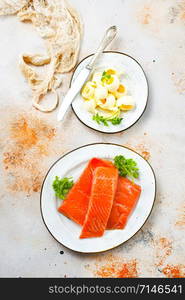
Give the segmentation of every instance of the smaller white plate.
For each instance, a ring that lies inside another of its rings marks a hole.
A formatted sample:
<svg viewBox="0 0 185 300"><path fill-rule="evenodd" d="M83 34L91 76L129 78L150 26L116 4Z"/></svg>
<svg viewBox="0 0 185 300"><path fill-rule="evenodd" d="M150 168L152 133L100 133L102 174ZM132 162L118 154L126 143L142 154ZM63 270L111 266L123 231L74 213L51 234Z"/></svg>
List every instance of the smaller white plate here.
<svg viewBox="0 0 185 300"><path fill-rule="evenodd" d="M141 117L145 110L147 104L148 98L148 85L146 77L144 72L141 66L135 59L128 55L120 52L110 51L105 51L97 63L96 69L107 68L114 68L120 70L124 70L125 74L125 79L123 76L123 83L127 88L129 94L133 96L136 106L132 111L127 112L123 114L123 119L120 125L113 125L110 123L108 127L106 126L97 124L92 118L92 114L88 112L83 106L84 101L79 92L72 104L72 108L75 114L81 122L90 128L105 133L117 133L123 131L127 129L136 123ZM92 54L80 61L73 74L70 85L71 86L76 77L79 73L90 61Z"/></svg>
<svg viewBox="0 0 185 300"><path fill-rule="evenodd" d="M46 175L42 186L40 199L41 209L41 214L44 222L48 230L57 241L68 248L72 250L84 253L102 252L113 248L123 243L132 237L143 225L146 221L152 209L154 203L156 188L155 176L151 167L139 154L125 147L116 144L100 143L96 143L80 147L66 154L53 164ZM132 158L137 162L140 172L140 178L135 182L141 185L142 191L138 202L127 223L126 227L122 230L106 230L102 237L96 238L80 239L79 236L81 231L81 227L57 211L57 209L61 202L56 199L52 186L55 176L64 177L68 177L72 176L75 182L91 158L96 157L113 160L116 155L123 155L127 158Z"/></svg>

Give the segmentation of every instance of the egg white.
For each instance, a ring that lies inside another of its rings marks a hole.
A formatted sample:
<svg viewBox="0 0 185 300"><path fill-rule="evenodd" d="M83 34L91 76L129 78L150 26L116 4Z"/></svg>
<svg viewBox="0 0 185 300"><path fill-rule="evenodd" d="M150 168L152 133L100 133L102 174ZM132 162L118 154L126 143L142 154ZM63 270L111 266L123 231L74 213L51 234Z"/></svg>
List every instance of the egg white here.
<svg viewBox="0 0 185 300"><path fill-rule="evenodd" d="M113 95L117 98L115 99L118 99L127 94L127 90L125 86L121 83L120 84L119 87L120 86L120 85L124 86L124 90L123 92L118 91L119 89L119 88L118 86L118 88L114 93L113 91Z"/></svg>
<svg viewBox="0 0 185 300"><path fill-rule="evenodd" d="M94 93L95 99L99 100L100 99L105 99L108 95L108 89L105 87L101 85L98 85L95 89Z"/></svg>
<svg viewBox="0 0 185 300"><path fill-rule="evenodd" d="M107 87L108 91L113 92L114 92L119 88L120 82L119 78L115 75L111 75L111 78L113 78L113 82L109 84L105 81L104 84L105 87Z"/></svg>
<svg viewBox="0 0 185 300"><path fill-rule="evenodd" d="M102 79L102 72L96 72L93 74L92 81L95 82L97 84L102 84L101 77Z"/></svg>
<svg viewBox="0 0 185 300"><path fill-rule="evenodd" d="M85 110L86 110L91 113L94 114L95 114L96 110L96 104L94 100L95 99L89 99L91 100L87 100L84 102L84 106Z"/></svg>
<svg viewBox="0 0 185 300"><path fill-rule="evenodd" d="M117 101L116 106L118 107L122 110L129 111L127 110L132 110L135 106L135 102L132 96L124 96L120 97Z"/></svg>
<svg viewBox="0 0 185 300"><path fill-rule="evenodd" d="M116 101L115 97L113 95L109 94L106 98L106 99L101 100L103 101L99 100L98 102L98 106L102 108L103 109L110 110L114 110Z"/></svg>
<svg viewBox="0 0 185 300"><path fill-rule="evenodd" d="M95 91L95 87L93 83L94 82L88 81L82 89L82 92L81 93L83 98L88 99L92 98L93 96L94 98Z"/></svg>

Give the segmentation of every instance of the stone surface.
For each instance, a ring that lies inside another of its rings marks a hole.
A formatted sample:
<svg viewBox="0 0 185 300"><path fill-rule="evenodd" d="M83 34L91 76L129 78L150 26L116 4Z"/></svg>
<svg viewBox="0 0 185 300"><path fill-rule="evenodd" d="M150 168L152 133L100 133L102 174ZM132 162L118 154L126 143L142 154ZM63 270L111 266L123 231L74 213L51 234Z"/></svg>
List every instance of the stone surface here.
<svg viewBox="0 0 185 300"><path fill-rule="evenodd" d="M0 277L112 277L164 277L185 276L184 266L185 258L184 246L185 210L184 202L185 188L184 180L185 176L185 139L184 128L185 66L184 62L185 40L185 0L178 0L136 0L132 1L126 0L107 1L89 0L84 1L70 0L81 14L84 24L84 37L81 50L80 59L93 52L107 27L114 24L119 28L118 38L112 43L110 49L125 52L137 59L144 69L148 78L150 91L149 101L146 111L138 123L125 132L113 135L105 135L87 128L79 122L72 112L70 111L64 124L56 124L56 112L48 114L40 113L31 106L31 92L18 67L18 58L21 52L34 52L44 51L44 44L30 24L21 24L15 16L0 17L0 101L1 105L0 116L0 135L1 167L0 176ZM51 164L64 153L79 146L94 142L111 142L129 146L137 151L149 160L155 171L157 182L157 195L152 214L142 229L130 240L121 246L111 251L96 255L84 255L72 252L56 242L45 228L41 218L39 192L44 175ZM67 91L71 74L66 74L64 78L64 83L60 91L61 97Z"/></svg>

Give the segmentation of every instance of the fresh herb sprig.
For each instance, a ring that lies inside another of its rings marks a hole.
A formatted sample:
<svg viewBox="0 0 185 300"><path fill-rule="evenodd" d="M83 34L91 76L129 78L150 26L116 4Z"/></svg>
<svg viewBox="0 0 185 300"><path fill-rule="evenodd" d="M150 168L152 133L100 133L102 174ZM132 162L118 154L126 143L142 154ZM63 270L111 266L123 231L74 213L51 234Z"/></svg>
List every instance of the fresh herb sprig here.
<svg viewBox="0 0 185 300"><path fill-rule="evenodd" d="M111 75L109 73L108 75L106 71L105 70L102 74L101 80L102 82L106 82L110 80L111 79Z"/></svg>
<svg viewBox="0 0 185 300"><path fill-rule="evenodd" d="M119 125L121 122L123 118L115 117L111 119L112 118L106 118L102 116L101 117L98 113L94 115L93 115L92 119L98 123L99 125L102 124L105 126L109 126L108 122L111 122L113 126L114 125Z"/></svg>
<svg viewBox="0 0 185 300"><path fill-rule="evenodd" d="M136 162L132 159L126 159L124 156L120 155L119 155L114 158L114 164L118 170L120 176L125 177L127 176L131 178L132 180L139 177L139 170Z"/></svg>
<svg viewBox="0 0 185 300"><path fill-rule="evenodd" d="M64 200L64 199L68 193L69 191L72 187L74 183L72 178L71 177L67 178L69 177L65 177L60 179L57 175L54 180L52 185L55 192L56 197L60 198L60 199Z"/></svg>
<svg viewBox="0 0 185 300"><path fill-rule="evenodd" d="M98 123L99 125L102 124L105 126L109 126L107 120L107 119L102 116L101 117L98 113L94 115L93 115L92 119Z"/></svg>
<svg viewBox="0 0 185 300"><path fill-rule="evenodd" d="M118 125L122 122L123 118L116 117L108 120L114 125Z"/></svg>

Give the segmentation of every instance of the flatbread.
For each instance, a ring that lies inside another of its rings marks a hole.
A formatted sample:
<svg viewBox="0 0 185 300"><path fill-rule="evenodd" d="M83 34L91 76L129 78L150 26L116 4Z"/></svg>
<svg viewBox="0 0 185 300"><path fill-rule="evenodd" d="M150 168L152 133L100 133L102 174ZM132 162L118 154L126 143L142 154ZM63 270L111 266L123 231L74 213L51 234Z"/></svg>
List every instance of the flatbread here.
<svg viewBox="0 0 185 300"><path fill-rule="evenodd" d="M0 3L0 15L7 15L14 14L16 13L26 5L30 1L28 0L1 0Z"/></svg>
<svg viewBox="0 0 185 300"><path fill-rule="evenodd" d="M20 67L24 75L32 89L33 93L33 106L40 110L40 111L47 112L54 110L58 103L58 96L56 90L60 85L62 80L61 74L71 71L76 64L79 52L82 30L82 24L76 11L69 4L66 0L31 0L25 1L16 1L16 6L14 11L17 15L20 21L25 22L31 22L40 36L45 40L47 50L47 54L22 54L20 60ZM45 108L39 103L50 90L56 94L56 102L49 108ZM0 14L12 14L14 1L10 0L8 1L4 1L4 9L0 10ZM40 75L40 72L36 72L32 66L36 67L48 65L47 71Z"/></svg>

